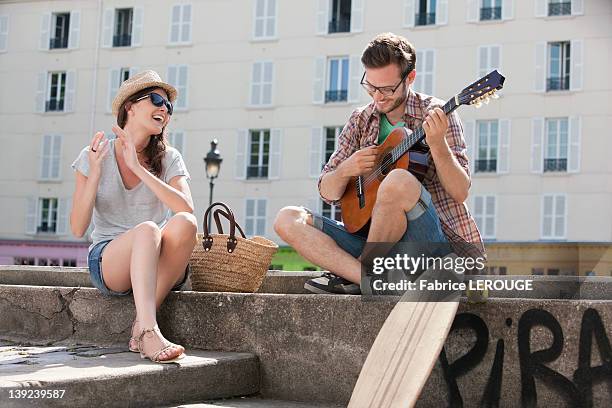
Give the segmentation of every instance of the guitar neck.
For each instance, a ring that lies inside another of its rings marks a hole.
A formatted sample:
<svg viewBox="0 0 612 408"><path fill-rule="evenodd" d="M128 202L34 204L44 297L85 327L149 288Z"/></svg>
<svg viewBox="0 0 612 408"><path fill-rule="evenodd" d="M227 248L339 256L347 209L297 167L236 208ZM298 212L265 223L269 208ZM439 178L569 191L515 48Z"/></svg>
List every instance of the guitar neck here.
<svg viewBox="0 0 612 408"><path fill-rule="evenodd" d="M416 130L411 133L408 137L404 138L402 142L392 150L393 160L394 162L406 153L411 148L425 137L425 132L422 126L419 126ZM447 116L448 115L458 108L457 97L455 97L446 102L442 109Z"/></svg>

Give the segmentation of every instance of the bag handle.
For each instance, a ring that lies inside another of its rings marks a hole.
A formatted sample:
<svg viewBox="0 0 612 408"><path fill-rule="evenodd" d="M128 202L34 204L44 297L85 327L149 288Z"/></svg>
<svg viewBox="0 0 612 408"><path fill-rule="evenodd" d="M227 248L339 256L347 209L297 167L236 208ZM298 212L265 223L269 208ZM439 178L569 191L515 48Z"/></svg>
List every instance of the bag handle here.
<svg viewBox="0 0 612 408"><path fill-rule="evenodd" d="M204 216L203 223L203 228L204 232L203 243L204 250L208 252L212 248L213 240L209 233L208 217L212 209L217 206L222 206L227 212L223 214L226 215L229 222L230 226L229 236L227 240L227 251L230 253L234 251L236 247L237 243L235 236L235 230L236 224L234 215L232 211L225 203L221 202L217 202L210 205L207 209ZM220 222L216 225L220 226ZM242 232L241 228L239 227L241 232ZM222 233L220 228L219 231Z"/></svg>
<svg viewBox="0 0 612 408"><path fill-rule="evenodd" d="M213 218L214 218L217 229L217 230L220 234L224 234L223 229L219 215L223 215L227 220L231 222L230 219L230 214L221 209L216 209L213 214ZM236 227L241 235L242 237L246 239L246 236L243 231L239 224L236 222L234 222Z"/></svg>

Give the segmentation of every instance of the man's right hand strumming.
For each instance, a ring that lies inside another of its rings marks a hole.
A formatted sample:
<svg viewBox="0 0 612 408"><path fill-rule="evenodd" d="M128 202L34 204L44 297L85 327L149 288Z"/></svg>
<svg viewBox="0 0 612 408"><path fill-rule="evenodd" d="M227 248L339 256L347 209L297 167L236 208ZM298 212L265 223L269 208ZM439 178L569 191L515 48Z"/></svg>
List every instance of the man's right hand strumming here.
<svg viewBox="0 0 612 408"><path fill-rule="evenodd" d="M326 198L332 201L339 200L345 190L350 178L367 174L373 170L376 162L377 150L377 146L373 145L359 150L355 152L347 159L338 165L335 171L332 171L326 174L321 181L321 195Z"/></svg>

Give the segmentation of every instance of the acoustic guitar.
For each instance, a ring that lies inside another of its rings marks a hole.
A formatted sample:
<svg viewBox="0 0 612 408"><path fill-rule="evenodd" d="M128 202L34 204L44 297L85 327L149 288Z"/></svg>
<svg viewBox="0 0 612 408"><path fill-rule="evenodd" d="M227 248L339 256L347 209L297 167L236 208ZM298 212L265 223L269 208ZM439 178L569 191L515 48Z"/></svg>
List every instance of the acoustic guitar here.
<svg viewBox="0 0 612 408"><path fill-rule="evenodd" d="M340 201L342 218L346 229L352 233L358 232L368 225L376 201L377 193L381 183L390 171L397 168L406 169L413 174L421 181L428 170L428 148L424 144L425 132L422 126L413 131L403 127L393 130L379 147L374 169L368 174L351 178ZM465 88L447 102L442 109L447 116L461 105L474 105L478 108L484 103L489 103L489 98L498 98L495 92L503 87L505 77L495 70Z"/></svg>

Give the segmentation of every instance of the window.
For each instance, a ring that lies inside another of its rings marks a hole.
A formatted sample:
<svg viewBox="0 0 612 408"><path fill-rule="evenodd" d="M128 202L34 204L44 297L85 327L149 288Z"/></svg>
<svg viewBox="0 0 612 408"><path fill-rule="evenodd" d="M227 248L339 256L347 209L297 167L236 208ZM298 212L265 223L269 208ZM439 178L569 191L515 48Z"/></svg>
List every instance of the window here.
<svg viewBox="0 0 612 408"><path fill-rule="evenodd" d="M184 132L182 131L173 131L168 133L168 141L170 145L171 146L177 149L181 154L182 155L184 155Z"/></svg>
<svg viewBox="0 0 612 408"><path fill-rule="evenodd" d="M482 0L482 5L480 11L480 21L491 20L500 20L502 17L502 0Z"/></svg>
<svg viewBox="0 0 612 408"><path fill-rule="evenodd" d="M254 21L253 39L271 39L276 37L276 0L255 0Z"/></svg>
<svg viewBox="0 0 612 408"><path fill-rule="evenodd" d="M47 90L47 95L45 107L45 112L60 111L64 111L64 103L66 91L66 72L57 72L53 73L49 73L49 78L48 82L49 86Z"/></svg>
<svg viewBox="0 0 612 408"><path fill-rule="evenodd" d="M542 222L542 239L562 239L565 237L566 225L566 199L565 195L559 194L543 195L542 210L543 217Z"/></svg>
<svg viewBox="0 0 612 408"><path fill-rule="evenodd" d="M563 172L567 171L568 159L568 118L561 118L559 119L546 119L546 135L544 155L544 163L543 172Z"/></svg>
<svg viewBox="0 0 612 408"><path fill-rule="evenodd" d="M266 199L247 199L246 202L245 235L250 236L257 235L264 236L266 232Z"/></svg>
<svg viewBox="0 0 612 408"><path fill-rule="evenodd" d="M570 85L570 69L571 65L570 52L570 42L556 42L548 44L548 62L547 91L564 90L568 90Z"/></svg>
<svg viewBox="0 0 612 408"><path fill-rule="evenodd" d="M111 69L109 72L109 93L108 97L107 110L110 112L112 109L112 102L121 84L131 76L135 74L136 68L121 67L123 68Z"/></svg>
<svg viewBox="0 0 612 408"><path fill-rule="evenodd" d="M494 70L500 70L501 62L501 46L483 46L479 47L478 54L478 65L479 69L477 75L478 79L482 77Z"/></svg>
<svg viewBox="0 0 612 408"><path fill-rule="evenodd" d="M191 4L174 5L172 9L170 27L170 44L187 44L191 42Z"/></svg>
<svg viewBox="0 0 612 408"><path fill-rule="evenodd" d="M132 34L133 12L133 8L127 8L123 9L115 9L115 21L113 33L113 47L117 47L132 46Z"/></svg>
<svg viewBox="0 0 612 408"><path fill-rule="evenodd" d="M62 262L62 266L65 267L76 267L77 262L76 259L63 259Z"/></svg>
<svg viewBox="0 0 612 408"><path fill-rule="evenodd" d="M53 13L52 16L52 36L49 42L49 49L59 49L68 48L68 43L70 24L70 13Z"/></svg>
<svg viewBox="0 0 612 408"><path fill-rule="evenodd" d="M556 276L558 276L560 270L557 268L550 268L548 269L547 270L547 275Z"/></svg>
<svg viewBox="0 0 612 408"><path fill-rule="evenodd" d="M40 180L60 180L60 169L61 153L62 135L43 135L42 150L40 168Z"/></svg>
<svg viewBox="0 0 612 408"><path fill-rule="evenodd" d="M14 260L14 265L35 265L35 258L23 257L15 257Z"/></svg>
<svg viewBox="0 0 612 408"><path fill-rule="evenodd" d="M327 163L332 155L336 148L337 140L343 128L344 127L326 127L325 130L324 151L323 164Z"/></svg>
<svg viewBox="0 0 612 408"><path fill-rule="evenodd" d="M342 102L347 101L348 95L349 67L349 57L340 57L338 58L330 58L328 62L328 77L327 89L325 93L325 102Z"/></svg>
<svg viewBox="0 0 612 408"><path fill-rule="evenodd" d="M489 195L474 196L474 218L483 237L487 239L494 239L496 234L495 228L496 208L496 197Z"/></svg>
<svg viewBox="0 0 612 408"><path fill-rule="evenodd" d="M40 207L39 223L37 229L37 233L54 233L57 231L58 213L58 198L40 198Z"/></svg>
<svg viewBox="0 0 612 408"><path fill-rule="evenodd" d="M570 15L572 12L572 2L563 0L550 0L548 4L548 15L553 16Z"/></svg>
<svg viewBox="0 0 612 408"><path fill-rule="evenodd" d="M437 0L417 0L417 11L415 17L415 25L417 26L434 25L436 22L436 6Z"/></svg>
<svg viewBox="0 0 612 408"><path fill-rule="evenodd" d="M477 128L478 133L477 142L477 157L475 163L475 172L497 172L498 144L499 123L496 119L491 121L477 121Z"/></svg>
<svg viewBox="0 0 612 408"><path fill-rule="evenodd" d="M176 88L178 92L178 97L174 104L174 109L187 109L188 105L188 69L187 65L174 65L168 67L168 82Z"/></svg>
<svg viewBox="0 0 612 408"><path fill-rule="evenodd" d="M435 50L431 49L425 49L421 50L417 50L417 61L416 68L417 74L412 88L417 92L432 95L434 92L434 82L435 60Z"/></svg>
<svg viewBox="0 0 612 408"><path fill-rule="evenodd" d="M544 268L532 268L532 275L544 275Z"/></svg>
<svg viewBox="0 0 612 408"><path fill-rule="evenodd" d="M330 205L322 201L322 215L326 217L340 222L342 221L341 214L341 210L338 206Z"/></svg>
<svg viewBox="0 0 612 408"><path fill-rule="evenodd" d="M350 32L351 18L351 0L331 0L330 3L331 9L329 25L328 29L328 33Z"/></svg>
<svg viewBox="0 0 612 408"><path fill-rule="evenodd" d="M268 106L272 104L272 94L273 72L273 62L255 62L252 67L251 91L250 104L253 106Z"/></svg>
<svg viewBox="0 0 612 408"><path fill-rule="evenodd" d="M247 179L263 178L264 179L268 178L269 163L270 155L270 130L251 130L249 133L249 144L247 172Z"/></svg>

